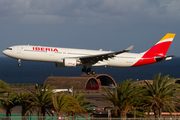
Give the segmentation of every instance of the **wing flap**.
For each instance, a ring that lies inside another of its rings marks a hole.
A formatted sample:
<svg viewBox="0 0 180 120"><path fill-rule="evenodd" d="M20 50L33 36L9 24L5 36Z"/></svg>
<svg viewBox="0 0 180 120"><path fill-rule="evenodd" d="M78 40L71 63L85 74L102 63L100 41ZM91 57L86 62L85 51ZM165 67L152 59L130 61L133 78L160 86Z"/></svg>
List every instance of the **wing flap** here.
<svg viewBox="0 0 180 120"><path fill-rule="evenodd" d="M130 47L122 51L114 52L107 53L103 54L94 55L88 56L79 57L80 60L82 64L94 64L98 62L99 61L108 60L109 58L113 58L117 55L122 53L127 52L131 50L132 50L133 46L130 46Z"/></svg>

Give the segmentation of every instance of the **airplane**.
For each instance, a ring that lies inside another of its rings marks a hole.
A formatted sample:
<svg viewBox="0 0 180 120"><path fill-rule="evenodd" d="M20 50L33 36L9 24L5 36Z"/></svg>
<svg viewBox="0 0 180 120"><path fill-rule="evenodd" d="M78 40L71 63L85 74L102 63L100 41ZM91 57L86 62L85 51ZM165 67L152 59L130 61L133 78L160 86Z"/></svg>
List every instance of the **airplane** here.
<svg viewBox="0 0 180 120"><path fill-rule="evenodd" d="M66 48L50 47L40 46L24 45L20 45L8 47L7 49L3 51L3 54L9 57L14 58L18 60L18 65L20 68L21 64L21 60L32 61L51 62L55 63L56 67L68 67L83 66L82 71L89 75L90 74L96 74L96 73L92 68L93 66L122 67L132 67L145 65L154 63L158 62L172 59L172 57L176 57L174 55L168 56L166 56L166 52L168 51L169 47L175 36L175 34L173 33L167 33L163 38L158 41L155 45L148 50L144 52L140 53L129 53L128 51L132 50L133 46L131 46L128 48L124 50L115 52L113 51L107 51L97 50L75 49Z"/></svg>

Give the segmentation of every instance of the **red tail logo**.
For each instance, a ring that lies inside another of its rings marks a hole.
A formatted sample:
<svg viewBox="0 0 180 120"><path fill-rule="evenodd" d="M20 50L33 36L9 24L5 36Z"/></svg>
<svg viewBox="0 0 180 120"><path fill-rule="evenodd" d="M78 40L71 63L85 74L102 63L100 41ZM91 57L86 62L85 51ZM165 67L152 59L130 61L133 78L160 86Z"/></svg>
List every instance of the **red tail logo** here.
<svg viewBox="0 0 180 120"><path fill-rule="evenodd" d="M157 42L154 46L144 53L140 60L136 62L133 66L137 66L149 64L157 62L155 59L155 57L165 57L166 54L168 50L170 45L171 45L171 43L175 36L175 34L169 33L167 33L161 40Z"/></svg>

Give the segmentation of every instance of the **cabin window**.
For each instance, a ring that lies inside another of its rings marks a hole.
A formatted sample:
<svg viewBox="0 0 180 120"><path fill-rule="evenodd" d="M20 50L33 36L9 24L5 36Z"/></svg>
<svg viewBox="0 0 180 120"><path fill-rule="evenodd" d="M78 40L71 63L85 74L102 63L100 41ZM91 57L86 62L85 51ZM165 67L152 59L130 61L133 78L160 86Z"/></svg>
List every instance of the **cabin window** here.
<svg viewBox="0 0 180 120"><path fill-rule="evenodd" d="M7 50L12 50L12 48L7 48Z"/></svg>

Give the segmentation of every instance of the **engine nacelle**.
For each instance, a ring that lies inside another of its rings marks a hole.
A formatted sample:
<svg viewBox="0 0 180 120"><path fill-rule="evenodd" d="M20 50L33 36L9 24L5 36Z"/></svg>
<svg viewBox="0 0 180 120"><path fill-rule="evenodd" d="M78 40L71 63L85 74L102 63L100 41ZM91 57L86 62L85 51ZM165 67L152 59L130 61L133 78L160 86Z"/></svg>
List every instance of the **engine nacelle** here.
<svg viewBox="0 0 180 120"><path fill-rule="evenodd" d="M63 61L64 66L69 67L75 67L77 63L77 60L75 59L69 58L65 58Z"/></svg>

